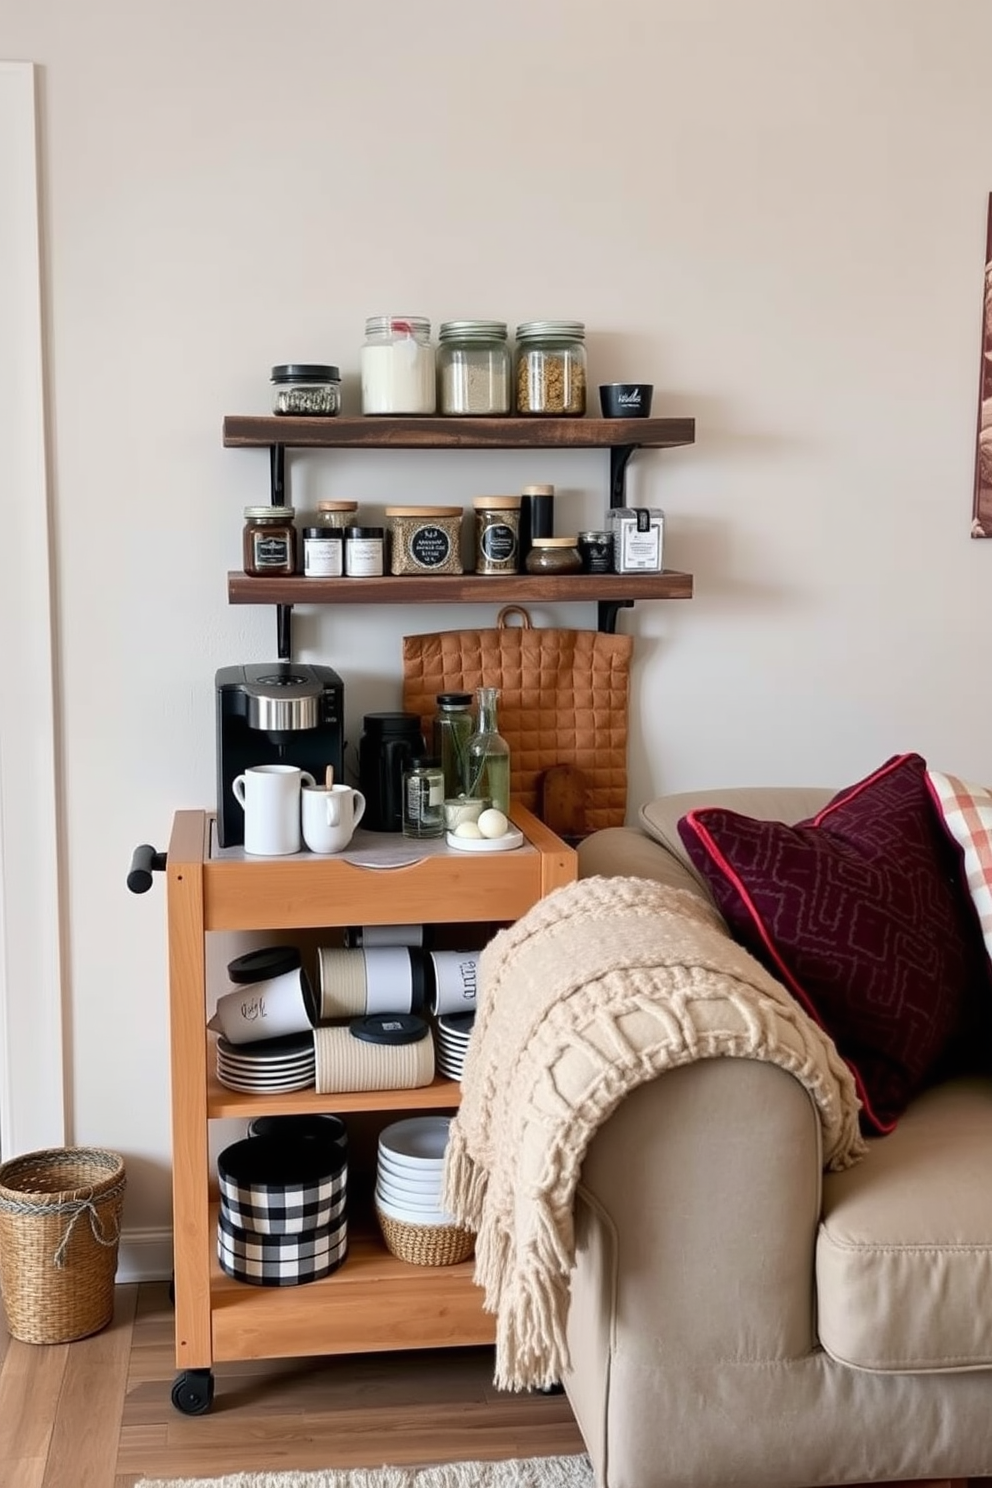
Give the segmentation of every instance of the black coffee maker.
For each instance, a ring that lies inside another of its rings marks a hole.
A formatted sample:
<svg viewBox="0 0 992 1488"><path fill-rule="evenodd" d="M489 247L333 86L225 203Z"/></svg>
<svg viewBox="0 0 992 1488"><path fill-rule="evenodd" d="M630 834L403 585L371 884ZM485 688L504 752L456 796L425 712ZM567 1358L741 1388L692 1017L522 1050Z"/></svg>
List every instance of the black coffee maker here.
<svg viewBox="0 0 992 1488"><path fill-rule="evenodd" d="M217 833L220 847L244 844L244 812L233 795L232 783L247 767L264 764L292 764L310 772L320 784L328 765L333 766L336 781L343 782L344 706L342 680L334 670L325 666L278 662L220 668L216 674Z"/></svg>
<svg viewBox="0 0 992 1488"><path fill-rule="evenodd" d="M409 766L411 760L426 753L426 746L421 730L421 721L417 715L403 712L377 712L365 715L359 745L359 785L367 803L361 826L375 831L398 832L402 831L402 774Z"/></svg>

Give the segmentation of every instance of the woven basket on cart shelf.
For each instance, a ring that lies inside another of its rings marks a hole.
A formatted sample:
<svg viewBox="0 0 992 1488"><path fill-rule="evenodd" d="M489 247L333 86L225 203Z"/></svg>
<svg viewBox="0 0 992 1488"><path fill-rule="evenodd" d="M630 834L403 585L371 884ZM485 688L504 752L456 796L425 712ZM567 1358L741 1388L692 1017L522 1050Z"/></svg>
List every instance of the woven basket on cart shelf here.
<svg viewBox="0 0 992 1488"><path fill-rule="evenodd" d="M0 1286L11 1336L28 1343L59 1343L85 1337L107 1326L112 1319L121 1217L126 1178L123 1159L116 1153L89 1148L73 1147L32 1151L0 1164Z"/></svg>
<svg viewBox="0 0 992 1488"><path fill-rule="evenodd" d="M454 1265L468 1259L474 1251L475 1234L454 1225L418 1225L391 1218L376 1205L376 1215L387 1247L395 1257L412 1264L430 1266Z"/></svg>

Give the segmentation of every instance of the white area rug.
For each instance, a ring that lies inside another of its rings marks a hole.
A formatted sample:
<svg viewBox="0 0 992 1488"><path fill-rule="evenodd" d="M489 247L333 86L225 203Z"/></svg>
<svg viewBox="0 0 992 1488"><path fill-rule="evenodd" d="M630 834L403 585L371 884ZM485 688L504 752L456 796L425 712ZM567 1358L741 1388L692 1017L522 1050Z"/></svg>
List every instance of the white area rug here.
<svg viewBox="0 0 992 1488"><path fill-rule="evenodd" d="M199 1479L142 1479L135 1488L594 1488L594 1478L588 1458L583 1455L489 1461L473 1461L422 1468L394 1468L289 1472L240 1473L219 1478Z"/></svg>

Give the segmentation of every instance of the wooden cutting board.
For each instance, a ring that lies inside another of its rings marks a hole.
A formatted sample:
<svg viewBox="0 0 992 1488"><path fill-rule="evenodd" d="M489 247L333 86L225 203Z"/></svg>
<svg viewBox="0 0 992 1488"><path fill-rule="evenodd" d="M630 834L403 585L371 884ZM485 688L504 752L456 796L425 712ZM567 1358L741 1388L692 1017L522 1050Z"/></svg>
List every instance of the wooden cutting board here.
<svg viewBox="0 0 992 1488"><path fill-rule="evenodd" d="M585 774L579 767L569 764L551 766L544 774L541 783L541 819L553 832L572 844L586 835L585 816L587 785Z"/></svg>

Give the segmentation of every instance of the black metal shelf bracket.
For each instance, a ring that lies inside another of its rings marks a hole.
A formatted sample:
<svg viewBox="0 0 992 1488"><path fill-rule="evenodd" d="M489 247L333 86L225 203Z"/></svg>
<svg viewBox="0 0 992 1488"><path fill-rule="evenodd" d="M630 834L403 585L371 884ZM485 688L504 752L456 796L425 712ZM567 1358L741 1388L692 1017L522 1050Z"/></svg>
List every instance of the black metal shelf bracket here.
<svg viewBox="0 0 992 1488"><path fill-rule="evenodd" d="M627 464L638 445L610 446L610 509L625 507L625 483Z"/></svg>
<svg viewBox="0 0 992 1488"><path fill-rule="evenodd" d="M634 602L631 598L618 600L598 601L597 606L598 618L597 627L600 632L612 634L616 632L619 609L633 607Z"/></svg>
<svg viewBox="0 0 992 1488"><path fill-rule="evenodd" d="M283 506L288 504L288 492L286 474L285 446L280 443L269 446L270 464L270 497L272 505ZM292 661L292 605L277 605L277 653L279 661Z"/></svg>

